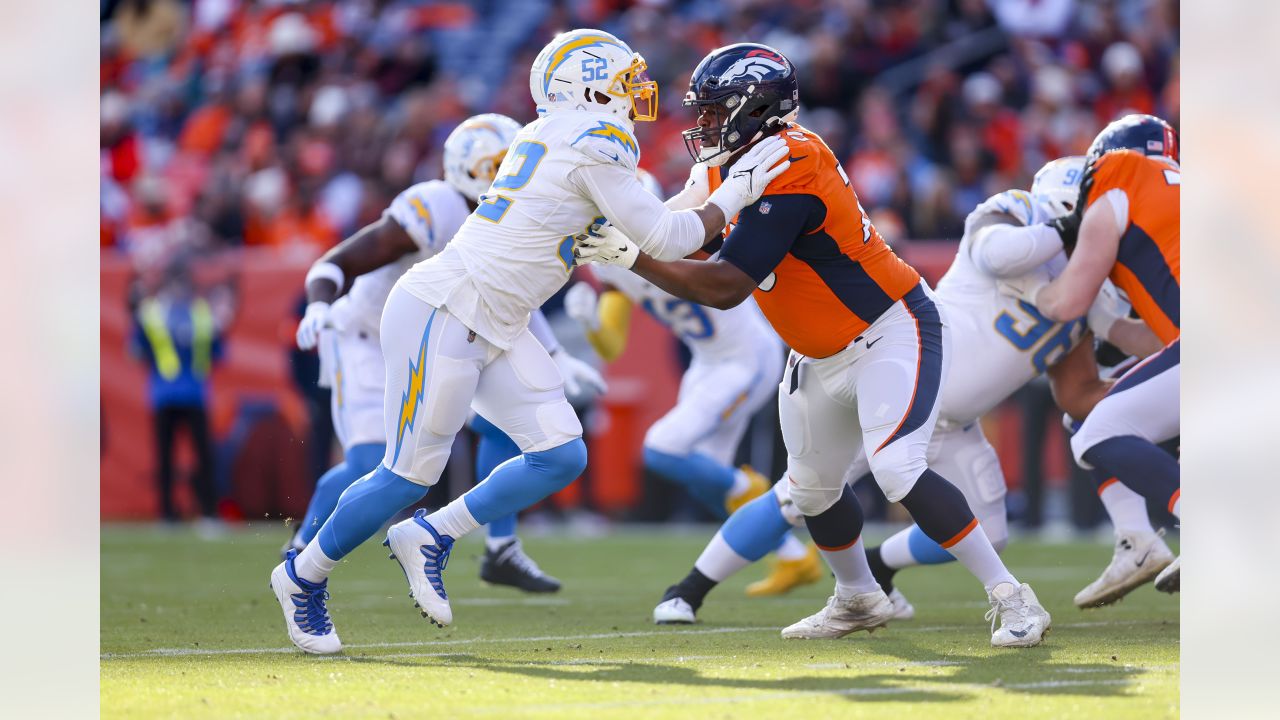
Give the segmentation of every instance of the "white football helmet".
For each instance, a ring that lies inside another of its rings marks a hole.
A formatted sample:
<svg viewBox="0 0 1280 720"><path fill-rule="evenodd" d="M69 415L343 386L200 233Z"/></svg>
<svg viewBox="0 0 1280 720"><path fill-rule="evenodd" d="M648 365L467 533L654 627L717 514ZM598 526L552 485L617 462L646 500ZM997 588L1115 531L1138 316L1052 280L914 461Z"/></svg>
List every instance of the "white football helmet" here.
<svg viewBox="0 0 1280 720"><path fill-rule="evenodd" d="M444 143L444 156L443 160L445 180L471 201L478 203L480 196L488 190L504 157L515 137L522 127L518 122L504 115L491 113L473 116L464 121L453 130Z"/></svg>
<svg viewBox="0 0 1280 720"><path fill-rule="evenodd" d="M1047 216L1044 220L1050 220L1066 215L1073 210L1078 197L1080 183L1083 177L1086 160L1084 156L1069 156L1050 161L1035 174L1031 190L1032 196L1042 213Z"/></svg>
<svg viewBox="0 0 1280 720"><path fill-rule="evenodd" d="M657 112L657 84L648 77L645 59L616 37L602 30L578 29L558 35L542 49L532 65L530 73L530 91L540 113L568 110L612 113L625 122L655 120Z"/></svg>

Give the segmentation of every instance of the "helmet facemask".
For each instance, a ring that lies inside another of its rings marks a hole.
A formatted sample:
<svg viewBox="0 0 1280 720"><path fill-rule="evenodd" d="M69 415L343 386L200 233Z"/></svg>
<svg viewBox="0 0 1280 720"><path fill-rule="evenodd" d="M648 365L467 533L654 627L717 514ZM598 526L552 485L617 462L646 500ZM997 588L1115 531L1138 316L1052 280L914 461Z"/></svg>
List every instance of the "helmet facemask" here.
<svg viewBox="0 0 1280 720"><path fill-rule="evenodd" d="M631 105L631 120L636 121L656 121L658 106L658 84L648 76L646 61L636 52L629 67L615 75L607 90L609 95L629 98Z"/></svg>

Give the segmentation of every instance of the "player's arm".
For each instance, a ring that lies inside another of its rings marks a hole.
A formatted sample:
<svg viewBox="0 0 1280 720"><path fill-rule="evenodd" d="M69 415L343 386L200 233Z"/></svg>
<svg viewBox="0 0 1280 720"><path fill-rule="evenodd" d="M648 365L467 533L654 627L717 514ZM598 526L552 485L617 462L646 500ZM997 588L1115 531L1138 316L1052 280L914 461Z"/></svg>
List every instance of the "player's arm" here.
<svg viewBox="0 0 1280 720"><path fill-rule="evenodd" d="M331 303L343 294L349 284L348 280L377 269L419 250L418 246L396 220L384 214L379 220L367 225L328 251L314 263L307 277L306 288L308 302L320 302ZM333 267L337 272L327 268L317 271L327 265Z"/></svg>
<svg viewBox="0 0 1280 720"><path fill-rule="evenodd" d="M632 270L676 296L719 309L728 309L741 303L768 277L787 254L798 237L819 230L825 218L825 207L816 196L805 194L768 195L769 206L766 213L759 202L741 212L738 223L725 241L718 257L709 261L686 261L661 263L641 255Z"/></svg>
<svg viewBox="0 0 1280 720"><path fill-rule="evenodd" d="M1081 340L1068 354L1046 370L1056 405L1075 420L1082 421L1109 390L1113 381L1100 378L1093 351L1094 345L1092 334L1087 332Z"/></svg>
<svg viewBox="0 0 1280 720"><path fill-rule="evenodd" d="M1086 314L1115 263L1120 239L1127 222L1121 223L1120 210L1112 193L1108 192L1099 198L1086 209L1082 218L1075 248L1066 267L1060 276L1036 291L1030 301L1048 318L1058 321L1074 320ZM1127 217L1127 207L1122 211Z"/></svg>
<svg viewBox="0 0 1280 720"><path fill-rule="evenodd" d="M1090 308L1087 317L1088 326L1095 336L1116 346L1127 355L1144 358L1162 349L1163 344L1151 329L1141 320L1129 317L1130 305L1125 301L1112 283L1104 281L1097 297Z"/></svg>
<svg viewBox="0 0 1280 720"><path fill-rule="evenodd" d="M1005 278L1021 276L1044 264L1061 252L1063 248L1059 234L1047 225L1036 225L1024 226L1013 216L1002 214L992 214L971 236L970 257L983 272L998 278Z"/></svg>

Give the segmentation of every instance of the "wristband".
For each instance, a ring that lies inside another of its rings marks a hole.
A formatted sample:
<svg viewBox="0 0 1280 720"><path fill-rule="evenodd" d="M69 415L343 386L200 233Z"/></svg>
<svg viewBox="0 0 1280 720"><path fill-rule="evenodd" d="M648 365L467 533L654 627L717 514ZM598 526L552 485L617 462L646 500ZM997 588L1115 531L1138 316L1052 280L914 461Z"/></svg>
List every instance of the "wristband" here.
<svg viewBox="0 0 1280 720"><path fill-rule="evenodd" d="M309 285L312 281L321 279L328 280L334 283L340 294L345 286L345 275L342 269L334 263L327 261L314 263L305 277L305 285Z"/></svg>

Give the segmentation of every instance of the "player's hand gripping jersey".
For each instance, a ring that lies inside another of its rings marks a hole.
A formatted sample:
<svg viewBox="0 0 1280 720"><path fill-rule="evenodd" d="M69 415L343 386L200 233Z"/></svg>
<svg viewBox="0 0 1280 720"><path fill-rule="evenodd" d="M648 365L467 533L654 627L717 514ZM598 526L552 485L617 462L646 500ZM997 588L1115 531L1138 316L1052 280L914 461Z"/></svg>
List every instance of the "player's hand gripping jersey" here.
<svg viewBox="0 0 1280 720"><path fill-rule="evenodd" d="M1109 276L1113 283L1125 293L1139 315L1165 344L1170 343L1180 336L1180 168L1175 162L1161 157L1146 156L1130 150L1107 152L1094 161L1093 182L1088 194L1087 205L1091 205L1105 195L1109 198L1123 232L1119 245L1115 264Z"/></svg>
<svg viewBox="0 0 1280 720"><path fill-rule="evenodd" d="M416 184L398 194L383 214L398 224L418 246L420 251L355 278L349 292L334 303L331 318L340 329L365 331L376 339L383 308L395 282L413 265L437 254L446 246L467 217L469 211L464 197L446 182L436 180Z"/></svg>
<svg viewBox="0 0 1280 720"><path fill-rule="evenodd" d="M757 203L742 210L726 239L720 256L751 276L759 285L754 295L761 309L784 341L800 354L818 358L830 356L851 344L873 321L921 282L918 273L894 254L880 236L861 207L845 173L827 145L814 133L794 124L780 134L790 149L791 168L771 183ZM709 169L712 191L721 183L720 168Z"/></svg>
<svg viewBox="0 0 1280 720"><path fill-rule="evenodd" d="M401 282L408 292L435 307L445 307L464 324L498 346L506 349L527 323L530 310L539 306L564 285L574 264L572 238L607 218L647 253L667 260L682 257L700 244L704 232L697 216L690 212L672 213L642 187L635 173L640 151L633 135L611 113L551 113L526 126L516 137L490 188L443 253L411 269Z"/></svg>

